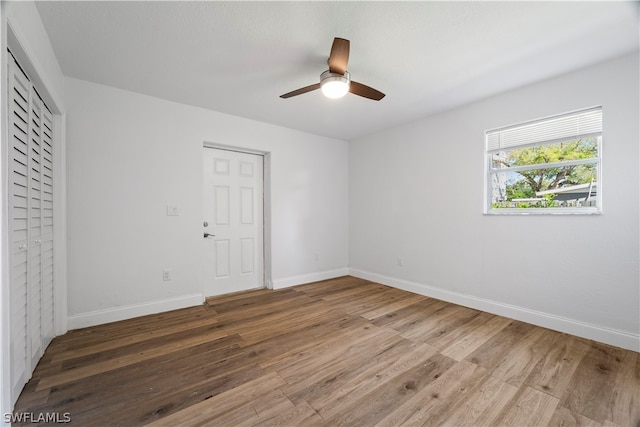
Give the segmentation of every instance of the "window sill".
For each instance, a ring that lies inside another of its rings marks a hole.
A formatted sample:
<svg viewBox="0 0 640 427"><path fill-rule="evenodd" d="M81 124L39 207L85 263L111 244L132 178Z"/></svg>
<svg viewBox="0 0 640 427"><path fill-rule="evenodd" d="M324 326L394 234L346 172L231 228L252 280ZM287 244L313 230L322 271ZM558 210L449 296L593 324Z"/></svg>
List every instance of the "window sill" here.
<svg viewBox="0 0 640 427"><path fill-rule="evenodd" d="M566 209L560 208L546 208L524 209L516 209L504 208L502 209L492 209L484 212L483 215L494 216L512 215L519 216L538 216L561 215L602 215L602 210L598 208L570 208Z"/></svg>

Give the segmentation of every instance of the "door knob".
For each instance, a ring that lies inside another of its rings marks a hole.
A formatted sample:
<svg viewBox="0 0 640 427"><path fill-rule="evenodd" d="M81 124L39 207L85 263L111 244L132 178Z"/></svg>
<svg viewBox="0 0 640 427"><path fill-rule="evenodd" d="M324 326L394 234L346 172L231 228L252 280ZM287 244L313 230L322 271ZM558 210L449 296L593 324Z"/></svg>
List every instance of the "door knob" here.
<svg viewBox="0 0 640 427"><path fill-rule="evenodd" d="M204 238L210 237L214 237L215 235L207 233L208 232L204 232Z"/></svg>

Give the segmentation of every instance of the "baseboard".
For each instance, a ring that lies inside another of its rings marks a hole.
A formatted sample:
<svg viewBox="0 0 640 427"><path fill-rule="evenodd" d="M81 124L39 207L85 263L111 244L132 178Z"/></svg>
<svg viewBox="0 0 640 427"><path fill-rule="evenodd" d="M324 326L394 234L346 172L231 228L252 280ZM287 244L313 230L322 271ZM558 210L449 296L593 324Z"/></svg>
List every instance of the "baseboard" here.
<svg viewBox="0 0 640 427"><path fill-rule="evenodd" d="M345 267L345 268L312 273L273 280L272 284L274 289L280 289L288 287L330 279L347 275L349 274L349 269Z"/></svg>
<svg viewBox="0 0 640 427"><path fill-rule="evenodd" d="M172 299L148 302L144 303L112 308L73 315L67 318L68 329L72 330L117 321L183 308L203 304L204 298L202 294L193 294ZM324 280L344 276L349 274L349 269L345 267L340 269L318 272L274 280L272 283L272 289L280 289L292 286Z"/></svg>
<svg viewBox="0 0 640 427"><path fill-rule="evenodd" d="M73 315L68 317L67 321L69 330L77 329L112 322L163 312L178 309L190 307L203 304L204 298L202 294L192 294L170 299L146 302L144 303L112 308Z"/></svg>
<svg viewBox="0 0 640 427"><path fill-rule="evenodd" d="M350 275L411 292L513 319L544 327L550 329L608 344L638 352L640 352L640 335L587 323L564 317L473 296L450 291L427 285L386 276L354 268L348 270Z"/></svg>

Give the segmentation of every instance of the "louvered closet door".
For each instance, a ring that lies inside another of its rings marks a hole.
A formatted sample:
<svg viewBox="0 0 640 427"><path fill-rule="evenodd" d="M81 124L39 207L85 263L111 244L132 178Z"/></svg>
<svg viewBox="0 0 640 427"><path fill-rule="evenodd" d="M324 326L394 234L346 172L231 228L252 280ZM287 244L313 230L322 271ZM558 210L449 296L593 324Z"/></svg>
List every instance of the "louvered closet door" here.
<svg viewBox="0 0 640 427"><path fill-rule="evenodd" d="M46 348L54 337L54 286L53 276L54 272L53 253L53 243L54 239L53 228L53 115L42 103L41 128L41 193L41 246L41 326L42 348Z"/></svg>
<svg viewBox="0 0 640 427"><path fill-rule="evenodd" d="M9 64L9 110L10 140L9 179L10 203L11 277L10 291L11 297L11 371L12 395L17 396L28 379L31 361L28 349L28 299L28 247L29 185L29 166L30 150L29 145L30 83L13 61Z"/></svg>
<svg viewBox="0 0 640 427"><path fill-rule="evenodd" d="M10 165L9 169L11 262L11 352L13 397L15 401L54 334L53 275L53 117L25 75L12 58L9 67L9 85Z"/></svg>
<svg viewBox="0 0 640 427"><path fill-rule="evenodd" d="M28 297L29 313L28 320L31 343L30 348L31 366L35 366L42 353L41 343L42 339L41 327L42 323L41 312L42 305L41 278L41 252L42 247L41 230L41 147L41 118L43 109L36 93L33 89L31 93L30 114L29 187L29 225L28 268L29 272L28 281Z"/></svg>

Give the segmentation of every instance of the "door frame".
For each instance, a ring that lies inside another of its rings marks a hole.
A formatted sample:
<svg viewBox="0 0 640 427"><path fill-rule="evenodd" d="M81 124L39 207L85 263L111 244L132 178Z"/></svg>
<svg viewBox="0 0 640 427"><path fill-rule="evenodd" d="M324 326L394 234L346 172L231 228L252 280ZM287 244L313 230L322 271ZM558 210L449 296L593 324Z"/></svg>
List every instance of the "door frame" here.
<svg viewBox="0 0 640 427"><path fill-rule="evenodd" d="M271 174L271 153L267 151L253 149L206 141L203 141L203 150L210 149L216 149L236 152L261 156L263 160L263 222L262 226L263 230L263 284L266 289L273 289L272 273L271 240L271 182L270 178ZM205 294L204 290L205 284L203 278L203 294ZM203 170L201 176L205 173ZM204 206L200 208L203 210Z"/></svg>

